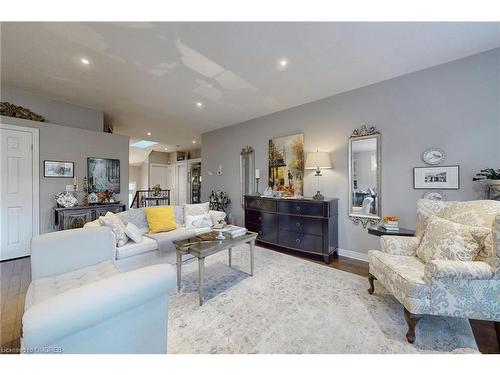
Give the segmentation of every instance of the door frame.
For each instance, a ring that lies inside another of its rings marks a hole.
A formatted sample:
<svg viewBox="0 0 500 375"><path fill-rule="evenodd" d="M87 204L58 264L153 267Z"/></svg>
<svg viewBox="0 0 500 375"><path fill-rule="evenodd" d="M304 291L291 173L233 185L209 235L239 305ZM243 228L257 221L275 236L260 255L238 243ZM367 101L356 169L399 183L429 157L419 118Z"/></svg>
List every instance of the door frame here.
<svg viewBox="0 0 500 375"><path fill-rule="evenodd" d="M39 176L40 172L39 157L39 129L29 127L0 123L0 128L2 129L18 131L27 132L32 134L32 161L33 165L32 172L33 187L32 192L32 229L32 236L38 235L40 232L40 210L39 206L40 182Z"/></svg>

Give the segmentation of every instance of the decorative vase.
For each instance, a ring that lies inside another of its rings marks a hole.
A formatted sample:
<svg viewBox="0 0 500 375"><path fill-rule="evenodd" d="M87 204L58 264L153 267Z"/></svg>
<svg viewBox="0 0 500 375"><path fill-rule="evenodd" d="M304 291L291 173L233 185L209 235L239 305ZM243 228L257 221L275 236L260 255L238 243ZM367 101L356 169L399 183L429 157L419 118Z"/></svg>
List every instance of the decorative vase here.
<svg viewBox="0 0 500 375"><path fill-rule="evenodd" d="M500 180L486 180L487 188L487 198L493 200L500 200Z"/></svg>

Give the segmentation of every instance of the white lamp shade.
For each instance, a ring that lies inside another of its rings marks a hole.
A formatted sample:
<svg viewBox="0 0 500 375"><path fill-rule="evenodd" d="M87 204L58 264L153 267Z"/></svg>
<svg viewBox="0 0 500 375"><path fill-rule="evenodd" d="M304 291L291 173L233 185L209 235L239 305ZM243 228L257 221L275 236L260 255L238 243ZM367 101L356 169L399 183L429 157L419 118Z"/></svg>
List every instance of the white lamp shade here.
<svg viewBox="0 0 500 375"><path fill-rule="evenodd" d="M328 152L312 152L308 153L306 158L305 169L325 169L332 168L331 162L330 160L330 156Z"/></svg>

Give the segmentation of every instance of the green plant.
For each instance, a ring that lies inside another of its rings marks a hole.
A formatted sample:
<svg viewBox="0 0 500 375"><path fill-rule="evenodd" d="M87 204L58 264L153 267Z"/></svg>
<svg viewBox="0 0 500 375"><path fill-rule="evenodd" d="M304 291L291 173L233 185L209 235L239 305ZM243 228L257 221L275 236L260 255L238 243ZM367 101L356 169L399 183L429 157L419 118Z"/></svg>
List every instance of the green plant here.
<svg viewBox="0 0 500 375"><path fill-rule="evenodd" d="M479 171L481 172L476 174L477 177L473 177L473 181L488 180L500 180L500 169L486 168Z"/></svg>
<svg viewBox="0 0 500 375"><path fill-rule="evenodd" d="M209 206L211 210L223 211L226 212L226 210L231 203L231 201L227 193L219 190L216 191L212 191L210 196L209 199Z"/></svg>

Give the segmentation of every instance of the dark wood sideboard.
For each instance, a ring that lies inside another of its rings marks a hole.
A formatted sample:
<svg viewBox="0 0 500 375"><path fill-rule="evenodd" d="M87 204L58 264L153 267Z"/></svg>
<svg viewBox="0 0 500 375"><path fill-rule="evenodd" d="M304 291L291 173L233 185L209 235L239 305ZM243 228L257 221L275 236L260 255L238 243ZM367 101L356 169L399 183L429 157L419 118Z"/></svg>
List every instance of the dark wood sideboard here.
<svg viewBox="0 0 500 375"><path fill-rule="evenodd" d="M54 230L62 230L80 228L86 223L95 220L101 216L105 215L109 211L116 213L127 210L124 204L117 203L109 204L82 206L78 206L66 208L62 207L54 208Z"/></svg>
<svg viewBox="0 0 500 375"><path fill-rule="evenodd" d="M317 200L307 199L279 199L245 195L245 225L247 229L258 233L257 241L275 245L285 248L314 254L321 255L326 263L330 263L330 255L337 251L338 245L338 199Z"/></svg>

